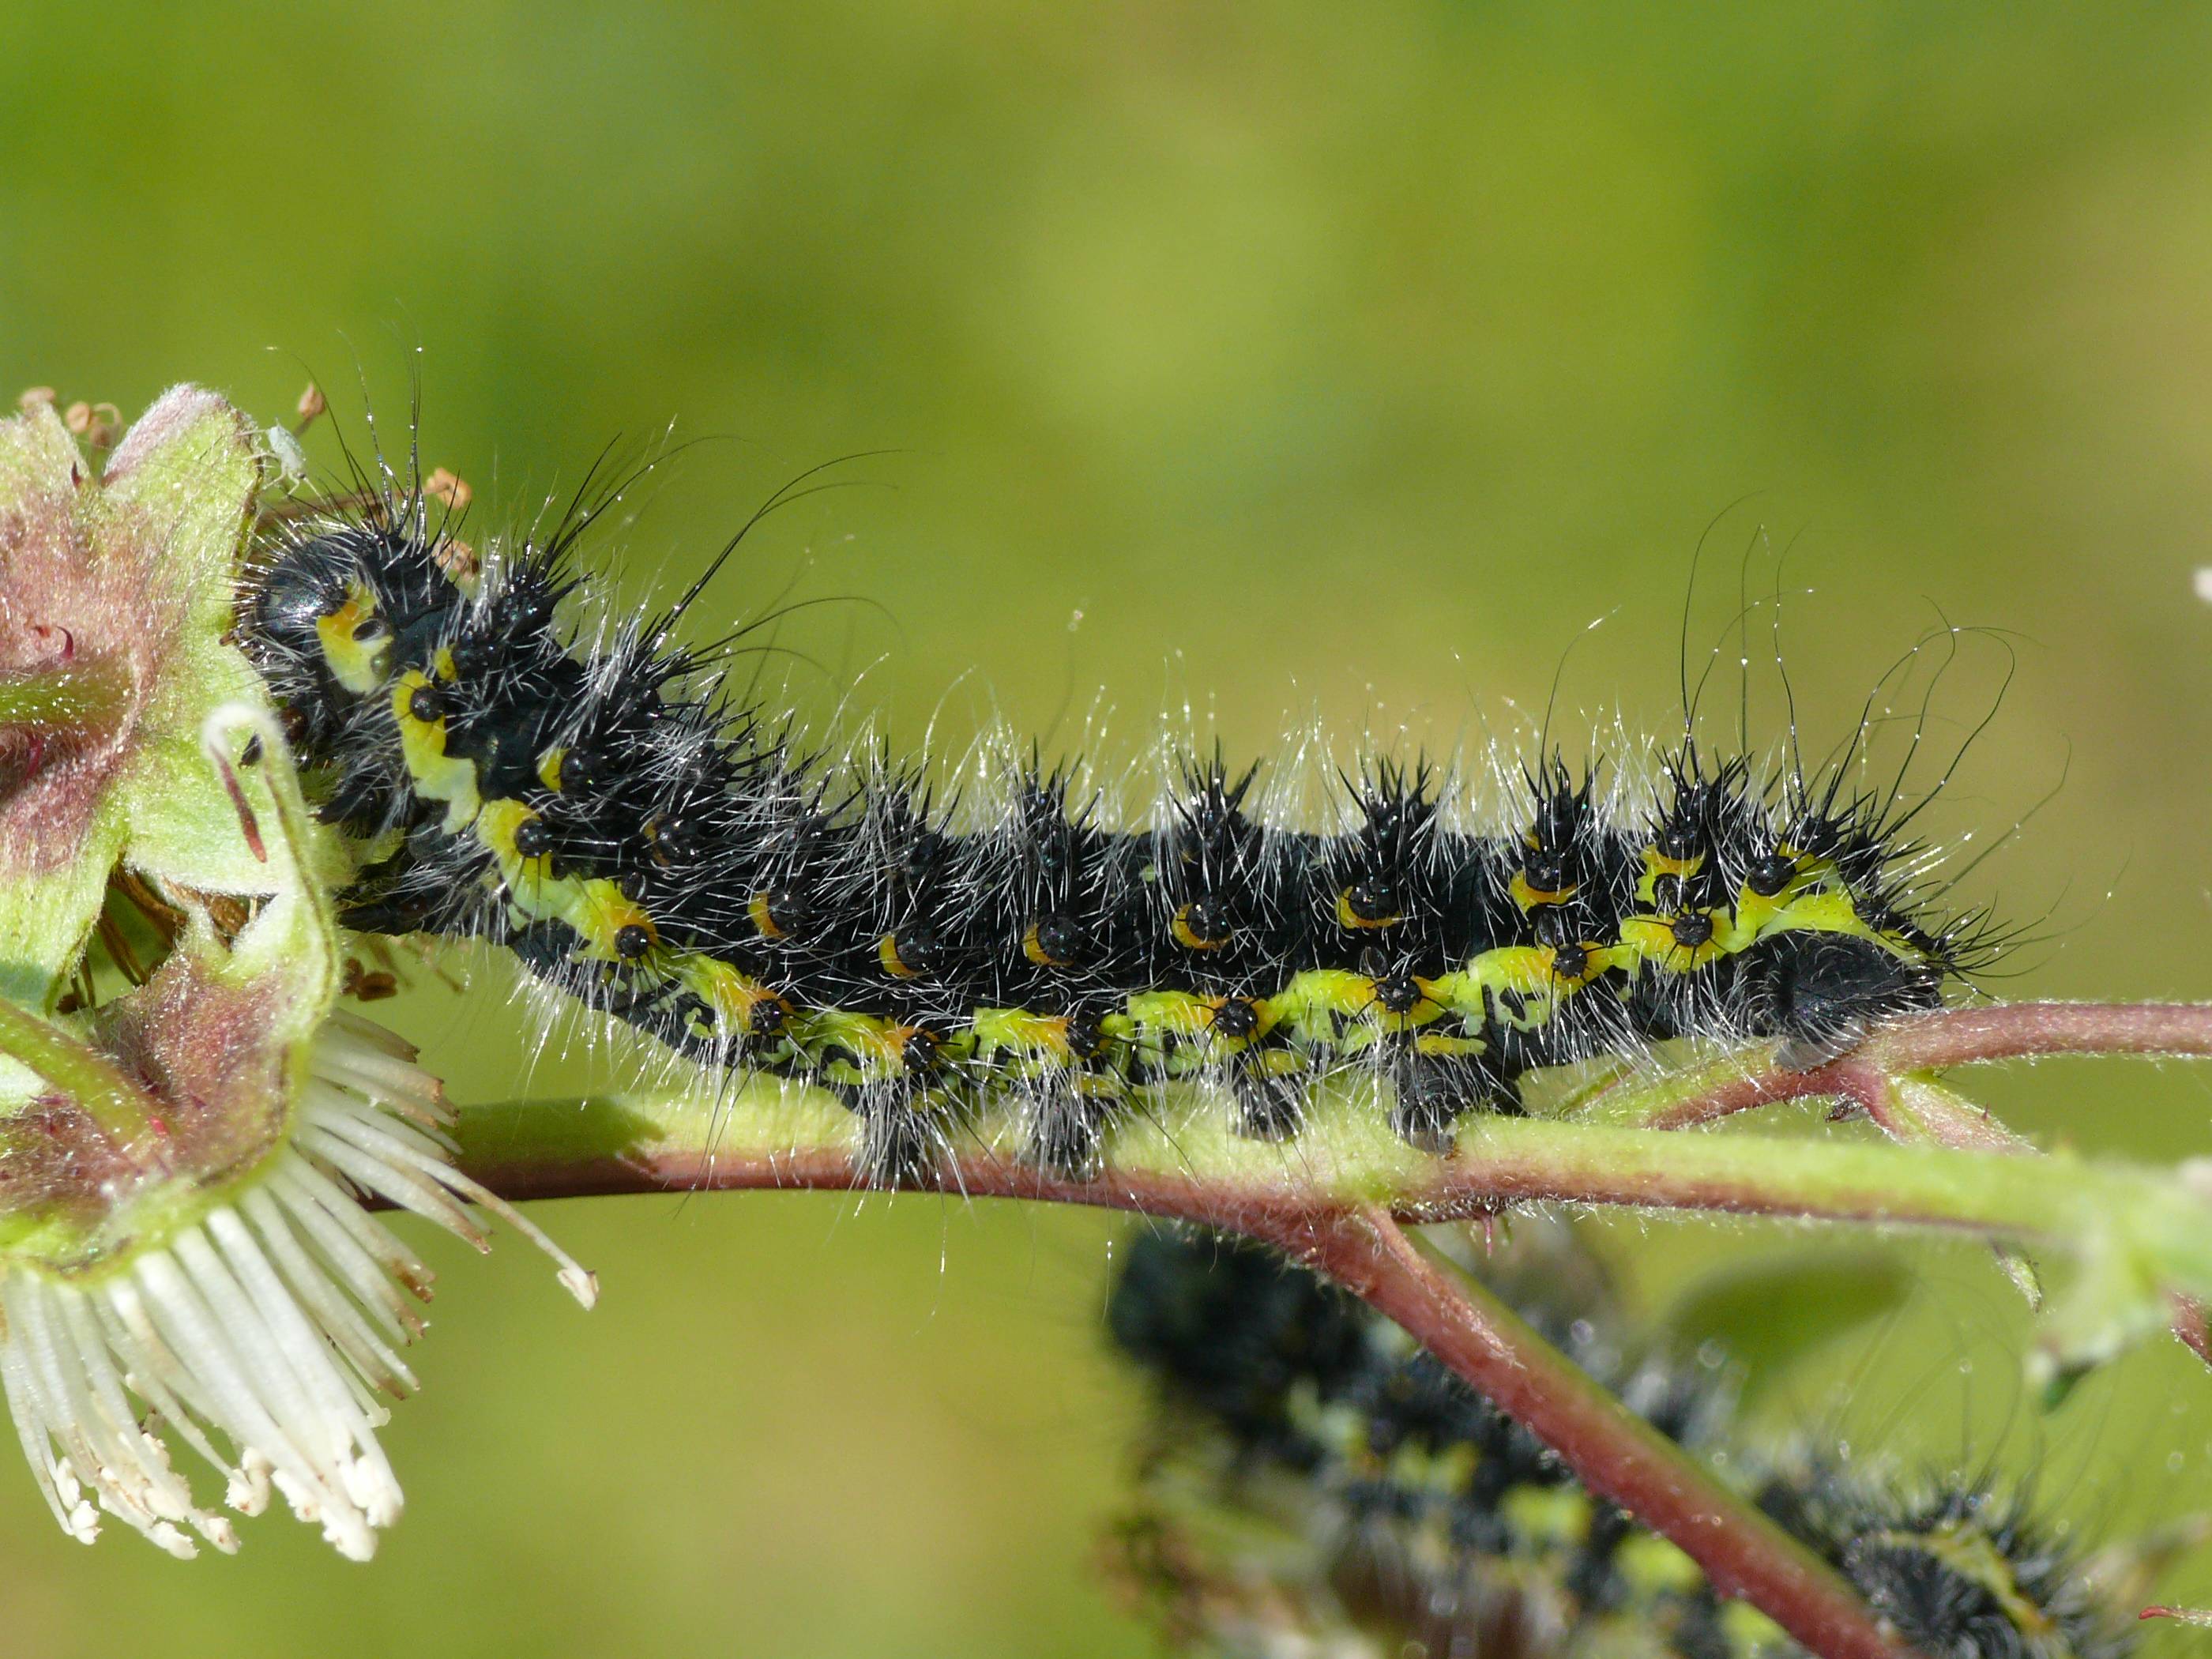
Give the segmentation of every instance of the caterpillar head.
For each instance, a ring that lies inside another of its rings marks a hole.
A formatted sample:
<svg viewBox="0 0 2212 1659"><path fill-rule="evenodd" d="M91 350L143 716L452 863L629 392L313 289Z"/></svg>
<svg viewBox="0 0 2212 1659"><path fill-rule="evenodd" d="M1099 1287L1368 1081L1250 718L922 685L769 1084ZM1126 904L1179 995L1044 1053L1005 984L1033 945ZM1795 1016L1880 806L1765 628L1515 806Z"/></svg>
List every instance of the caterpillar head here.
<svg viewBox="0 0 2212 1659"><path fill-rule="evenodd" d="M1811 1069L1850 1050L1872 1026L1903 1013L1940 1007L1943 970L1934 960L1905 957L1884 942L1850 933L1787 930L1763 941L1747 955L1741 971L1749 1029L1782 1039L1782 1063L1795 1069Z"/></svg>
<svg viewBox="0 0 2212 1659"><path fill-rule="evenodd" d="M1910 1497L1856 1480L1844 1484L1830 1473L1814 1473L1784 1506L1813 1519L1808 1532L1835 1540L1833 1559L1875 1610L1915 1650L1933 1659L2114 1659L2130 1645L2107 1599L2098 1596L2079 1563L2032 1522L2021 1500L1978 1486L1940 1485Z"/></svg>

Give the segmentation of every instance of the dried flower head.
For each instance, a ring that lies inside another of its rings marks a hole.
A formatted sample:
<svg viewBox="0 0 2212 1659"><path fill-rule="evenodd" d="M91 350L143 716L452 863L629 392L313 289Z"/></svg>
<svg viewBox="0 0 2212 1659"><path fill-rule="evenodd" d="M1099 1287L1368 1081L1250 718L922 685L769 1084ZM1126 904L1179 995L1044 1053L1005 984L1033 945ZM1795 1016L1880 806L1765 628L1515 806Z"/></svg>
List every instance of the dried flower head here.
<svg viewBox="0 0 2212 1659"><path fill-rule="evenodd" d="M399 1509L399 1489L375 1437L382 1406L414 1386L398 1351L422 1326L407 1297L426 1294L430 1274L371 1207L407 1208L482 1246L473 1203L504 1215L555 1255L564 1283L588 1306L592 1277L453 1166L439 1085L400 1040L337 1006L346 961L330 896L348 872L344 858L307 811L285 739L250 671L228 641L234 570L260 479L250 426L210 393L173 391L123 440L98 477L47 404L0 425L0 1381L31 1467L64 1529L88 1541L105 1510L178 1555L236 1546L233 1527L172 1464L173 1442L220 1470L230 1507L255 1513L274 1490L349 1557L363 1559ZM125 988L105 995L87 952L113 892L141 894L174 920L167 957L149 972L118 959Z"/></svg>

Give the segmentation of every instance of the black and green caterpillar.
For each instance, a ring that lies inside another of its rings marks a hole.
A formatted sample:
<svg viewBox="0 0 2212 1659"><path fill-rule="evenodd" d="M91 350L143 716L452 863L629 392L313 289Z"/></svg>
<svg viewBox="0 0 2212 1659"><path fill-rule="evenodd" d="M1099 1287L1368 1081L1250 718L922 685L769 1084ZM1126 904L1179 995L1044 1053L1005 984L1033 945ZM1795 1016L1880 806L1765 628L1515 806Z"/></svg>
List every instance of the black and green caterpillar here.
<svg viewBox="0 0 2212 1659"><path fill-rule="evenodd" d="M1912 884L1921 855L1896 791L1862 790L1847 762L1763 781L1741 757L1716 763L1687 738L1662 756L1662 785L1644 805L1613 805L1555 752L1534 756L1502 828L1462 829L1458 787L1431 766L1376 761L1344 781L1334 830L1267 823L1255 807L1254 774L1194 757L1149 827L1116 825L1061 772L1029 765L995 802L940 808L919 769L851 766L794 748L766 711L733 705L712 689L711 662L668 641L684 605L626 627L563 628L586 507L548 536L480 562L445 531L417 489L386 487L353 511L289 517L268 527L241 610L243 636L263 668L330 820L348 830L362 861L345 920L368 933L470 935L502 944L547 981L702 1060L804 1079L836 1091L861 1118L867 1176L890 1181L929 1165L977 1099L1018 1102L1030 1155L1062 1174L1093 1175L1114 1121L1153 1085L1193 1078L1224 1085L1243 1132L1275 1139L1296 1133L1315 1081L1354 1066L1389 1079L1394 1127L1415 1145L1443 1150L1461 1113L1517 1110L1525 1072L1686 1034L1779 1038L1785 1064L1817 1064L1889 1017L1936 1006L1974 950L1972 922L1930 921Z"/></svg>
<svg viewBox="0 0 2212 1659"><path fill-rule="evenodd" d="M1152 1382L1162 1412L1140 1507L1118 1531L1121 1573L1179 1644L1235 1654L1604 1656L1607 1659L1781 1659L1801 1650L1749 1604L1718 1598L1689 1556L1580 1486L1559 1460L1378 1313L1269 1250L1211 1235L1164 1230L1134 1240L1109 1304L1112 1334ZM1555 1255L1525 1264L1500 1285L1549 1336L1665 1435L1711 1458L1771 1517L1847 1578L1903 1644L1929 1659L2121 1659L2130 1647L2126 1614L2015 1496L1954 1479L1901 1485L1891 1473L1802 1456L1766 1459L1729 1439L1731 1391L1726 1370L1657 1353L1626 1355L1602 1297L1590 1295L1588 1261Z"/></svg>

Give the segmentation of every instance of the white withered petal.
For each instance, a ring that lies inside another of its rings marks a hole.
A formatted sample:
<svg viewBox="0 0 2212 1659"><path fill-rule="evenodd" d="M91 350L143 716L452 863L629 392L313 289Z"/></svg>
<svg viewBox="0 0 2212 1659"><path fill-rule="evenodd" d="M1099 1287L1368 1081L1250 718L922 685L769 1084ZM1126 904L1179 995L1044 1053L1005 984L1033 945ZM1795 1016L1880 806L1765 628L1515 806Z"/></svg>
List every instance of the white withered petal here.
<svg viewBox="0 0 2212 1659"><path fill-rule="evenodd" d="M246 1515L260 1510L272 1486L348 1558L364 1560L401 1508L401 1491L374 1433L387 1416L376 1397L404 1398L416 1384L397 1351L420 1327L402 1291L427 1288L428 1271L362 1203L364 1197L416 1211L481 1245L483 1235L461 1200L497 1208L556 1256L563 1282L588 1306L592 1277L450 1164L447 1146L428 1128L441 1113L436 1081L406 1060L390 1034L337 1011L316 1039L292 1137L257 1181L115 1273L81 1284L16 1265L0 1276L0 1380L34 1475L64 1530L88 1542L98 1533L95 1504L180 1558L195 1553L194 1535L228 1553L238 1545L230 1521L198 1502L170 1461L165 1430L225 1474L228 1503Z"/></svg>
<svg viewBox="0 0 2212 1659"><path fill-rule="evenodd" d="M385 1406L416 1386L398 1351L422 1328L409 1298L427 1296L430 1273L370 1207L408 1209L484 1248L478 1209L501 1215L554 1256L563 1284L588 1307L596 1282L538 1230L454 1166L440 1085L397 1036L336 1006L340 957L327 892L310 877L301 851L312 830L281 732L265 712L234 704L208 718L203 745L270 862L273 896L228 944L199 916L151 979L74 1026L0 1012L0 1047L42 1074L46 1091L4 1125L13 1138L0 1152L19 1201L6 1218L20 1242L0 1256L0 1381L34 1475L64 1530L89 1542L104 1510L177 1556L238 1546L231 1521L197 1495L170 1458L173 1440L222 1473L228 1507L252 1515L276 1492L348 1558L364 1560L401 1510L401 1490L376 1437ZM87 1103L101 1078L126 1099L94 1111ZM250 737L260 753L250 771L231 758Z"/></svg>

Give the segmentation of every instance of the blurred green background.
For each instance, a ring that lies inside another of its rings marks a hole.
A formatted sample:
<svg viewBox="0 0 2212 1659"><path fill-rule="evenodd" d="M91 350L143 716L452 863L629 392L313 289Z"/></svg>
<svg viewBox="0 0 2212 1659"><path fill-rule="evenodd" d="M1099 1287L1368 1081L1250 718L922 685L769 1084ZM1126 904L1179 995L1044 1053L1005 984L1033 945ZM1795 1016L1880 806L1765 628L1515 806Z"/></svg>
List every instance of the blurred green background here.
<svg viewBox="0 0 2212 1659"><path fill-rule="evenodd" d="M1938 617L2004 630L2020 672L1934 828L1980 845L2051 798L1968 885L2037 934L2007 993L2119 996L2210 994L2212 611L2191 595L2212 537L2212 15L2203 9L1790 3L1734 10L1585 4L1050 8L986 4L51 6L0 4L0 389L42 383L136 411L167 381L203 379L276 417L313 372L354 422L363 382L396 442L419 375L425 457L471 479L490 524L574 483L604 444L699 437L605 549L633 598L682 577L769 490L817 461L890 448L767 526L714 598L733 617L783 593L840 600L792 621L796 707L824 716L841 699L955 745L993 713L1070 744L1101 693L1123 756L1186 701L1240 753L1275 744L1288 716L1443 745L1540 712L1570 644L1559 705L1668 730L1692 550L1717 517L1692 632L1699 654L1735 611L1740 561L1765 592L1788 547L1786 656L1809 732L1846 731L1869 684ZM486 1264L429 1241L444 1273L422 1398L389 1431L410 1510L373 1568L342 1565L288 1520L252 1525L244 1556L181 1568L122 1535L82 1552L56 1535L24 1474L0 1468L0 1646L21 1654L1143 1654L1091 1568L1139 1404L1104 1354L1098 1313L1112 1225L1090 1215L795 1197L568 1205L542 1218L603 1275L602 1308L583 1318L514 1240ZM1979 1252L1923 1252L1929 1291L1874 1339L1801 1367L1777 1407L1937 1457L2039 1458L2047 1499L2105 1533L2205 1504L2212 1385L2170 1352L2147 1352L2042 1419L2012 1380L2021 1317ZM2212 1100L2202 1072L2075 1063L1972 1083L2036 1132L2148 1156L2204 1151ZM558 1054L517 1070L525 1015L438 993L403 1011L464 1099L572 1085ZM1977 640L1926 720L1939 762L2002 688L2005 647ZM1747 1237L1613 1225L1646 1290ZM1779 732L1770 669L1752 717L1761 743ZM2203 1562L2166 1588L2205 1593Z"/></svg>

